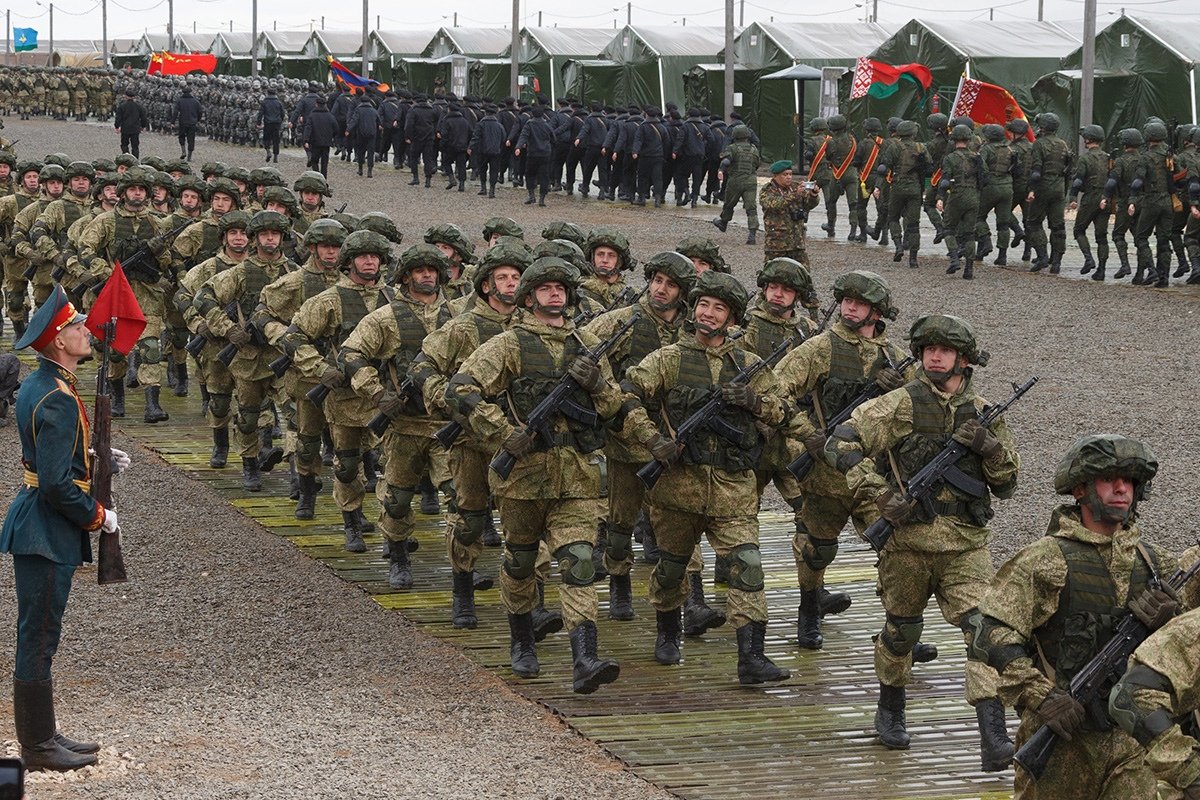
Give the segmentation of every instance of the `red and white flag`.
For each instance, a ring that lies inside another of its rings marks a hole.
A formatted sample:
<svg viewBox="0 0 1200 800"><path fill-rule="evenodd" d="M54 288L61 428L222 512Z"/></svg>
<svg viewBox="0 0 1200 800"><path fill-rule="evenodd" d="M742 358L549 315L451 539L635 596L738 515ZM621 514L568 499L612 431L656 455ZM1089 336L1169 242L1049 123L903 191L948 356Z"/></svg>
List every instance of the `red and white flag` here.
<svg viewBox="0 0 1200 800"><path fill-rule="evenodd" d="M1027 119L1015 98L1003 87L963 76L960 80L958 89L952 109L952 117L965 116L980 124L997 124L1004 125L1012 119ZM1034 136L1031 125L1026 133L1028 139L1033 142Z"/></svg>

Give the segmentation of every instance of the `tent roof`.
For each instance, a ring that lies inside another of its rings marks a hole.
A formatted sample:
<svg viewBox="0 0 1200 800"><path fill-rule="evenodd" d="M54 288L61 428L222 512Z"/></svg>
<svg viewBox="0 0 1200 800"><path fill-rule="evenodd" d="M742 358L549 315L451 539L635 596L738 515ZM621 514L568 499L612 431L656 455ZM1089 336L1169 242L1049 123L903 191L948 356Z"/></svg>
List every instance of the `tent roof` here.
<svg viewBox="0 0 1200 800"><path fill-rule="evenodd" d="M1080 39L1054 23L1030 21L944 21L914 20L968 58L1061 58L1080 46Z"/></svg>
<svg viewBox="0 0 1200 800"><path fill-rule="evenodd" d="M713 56L724 47L725 31L724 27L686 26L626 26L614 37L610 36L610 42L623 35L626 30L631 31L649 46L661 57ZM741 30L735 29L735 37Z"/></svg>
<svg viewBox="0 0 1200 800"><path fill-rule="evenodd" d="M549 55L572 57L579 56L596 56L613 40L613 30L603 28L570 28L534 27L522 29L522 36L528 36L538 42Z"/></svg>
<svg viewBox="0 0 1200 800"><path fill-rule="evenodd" d="M821 80L823 76L822 70L810 66L805 64L795 64L793 66L762 76L762 80L774 79L785 80L803 80L801 81Z"/></svg>
<svg viewBox="0 0 1200 800"><path fill-rule="evenodd" d="M312 35L310 31L264 31L260 35L279 55L299 55L303 50L305 44Z"/></svg>
<svg viewBox="0 0 1200 800"><path fill-rule="evenodd" d="M507 47L511 45L512 33L508 28L483 28L443 27L433 36L434 41L439 36L444 35L457 46L458 51L464 54L479 56L496 56Z"/></svg>
<svg viewBox="0 0 1200 800"><path fill-rule="evenodd" d="M144 33L139 41L145 44L151 52L166 50L170 49L170 38L164 33Z"/></svg>
<svg viewBox="0 0 1200 800"><path fill-rule="evenodd" d="M723 72L725 68L724 63L701 63L693 66L692 69L699 69L708 72ZM734 72L749 70L750 67L740 64L734 64Z"/></svg>
<svg viewBox="0 0 1200 800"><path fill-rule="evenodd" d="M816 59L855 59L871 52L896 31L875 23L861 23L828 22L824 23L755 23L763 32L777 43L793 60ZM750 32L751 25L742 34Z"/></svg>
<svg viewBox="0 0 1200 800"><path fill-rule="evenodd" d="M223 40L226 51L234 55L250 56L254 40L251 32L221 32L216 35L213 44L213 49L216 50L216 39Z"/></svg>
<svg viewBox="0 0 1200 800"><path fill-rule="evenodd" d="M190 52L208 52L211 48L213 42L215 38L215 34L211 33L198 34L186 33L178 33L176 36L176 44L182 46L182 48Z"/></svg>
<svg viewBox="0 0 1200 800"><path fill-rule="evenodd" d="M1144 16L1126 16L1128 20L1143 29L1174 51L1185 60L1195 63L1200 62L1200 20L1193 18L1172 18Z"/></svg>
<svg viewBox="0 0 1200 800"><path fill-rule="evenodd" d="M362 40L361 33L340 31L325 31L317 30L312 33L310 38L319 41L326 52L336 55L353 55L361 53Z"/></svg>
<svg viewBox="0 0 1200 800"><path fill-rule="evenodd" d="M419 55L433 39L437 32L432 30L378 30L372 32L371 36L379 41L386 50L395 55Z"/></svg>

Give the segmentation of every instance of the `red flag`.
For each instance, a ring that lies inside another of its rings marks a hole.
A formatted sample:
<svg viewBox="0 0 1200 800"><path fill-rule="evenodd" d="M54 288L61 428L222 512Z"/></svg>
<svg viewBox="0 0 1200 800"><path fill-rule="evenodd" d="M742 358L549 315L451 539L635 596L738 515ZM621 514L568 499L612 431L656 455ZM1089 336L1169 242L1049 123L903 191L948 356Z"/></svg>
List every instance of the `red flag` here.
<svg viewBox="0 0 1200 800"><path fill-rule="evenodd" d="M985 124L990 123L1004 125L1012 119L1027 119L1013 95L1002 87L977 80L963 77L960 81L951 116L968 116L976 123ZM1031 126L1025 134L1031 142L1035 138Z"/></svg>
<svg viewBox="0 0 1200 800"><path fill-rule="evenodd" d="M104 325L116 323L112 348L124 355L128 355L140 338L146 326L146 319L119 262L113 264L113 271L89 312L84 326L98 339L105 339Z"/></svg>
<svg viewBox="0 0 1200 800"><path fill-rule="evenodd" d="M193 72L211 74L215 71L217 64L217 57L212 54L203 53L191 54L180 54L165 51L152 54L147 70L147 74L180 75L187 75Z"/></svg>

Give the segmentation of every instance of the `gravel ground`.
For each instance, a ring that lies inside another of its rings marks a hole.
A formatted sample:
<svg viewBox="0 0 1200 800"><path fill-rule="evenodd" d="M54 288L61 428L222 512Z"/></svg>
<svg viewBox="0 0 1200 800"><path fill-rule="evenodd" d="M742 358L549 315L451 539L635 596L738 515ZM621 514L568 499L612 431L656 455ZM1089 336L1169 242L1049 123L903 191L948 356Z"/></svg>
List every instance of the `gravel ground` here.
<svg viewBox="0 0 1200 800"><path fill-rule="evenodd" d="M83 781L91 797L304 797L363 796L666 797L448 646L417 631L401 614L390 614L227 506L216 495L127 441L137 453L122 502L130 531L174 533L130 537L131 559L156 567L120 589L99 589L88 571L77 584L58 661L62 723L68 733L95 735L110 749L101 769L64 779L35 778L36 797L77 797ZM889 249L818 240L809 246L815 280L825 298L835 276L851 268L874 269L890 279L899 309L898 334L921 312L952 312L970 319L993 361L976 375L983 394L1001 400L1010 382L1036 374L1042 381L1007 417L1023 453L1022 478L1016 497L997 506L994 549L998 560L1041 534L1053 504L1052 469L1069 442L1084 432L1115 431L1142 438L1156 450L1162 467L1144 516L1144 529L1156 540L1179 550L1195 542L1200 524L1192 476L1200 473L1200 430L1194 423L1200 294L1193 288L1158 290L1077 280L1080 258L1072 243L1060 277L983 266L972 283L947 277L941 248L927 245L919 270L892 264ZM669 247L686 234L715 235L738 276L751 283L762 249L744 246L739 226L722 237L707 222L716 210L638 209L552 194L545 209L523 206L524 191L506 189L495 201L466 194L405 186L407 174L380 167L373 181L352 176L352 166L332 164L333 202L357 213L378 209L393 215L410 243L432 222L453 221L477 237L486 217L510 214L525 226L532 240L550 219L621 226L642 257ZM8 119L6 133L23 155L61 150L86 159L116 153L117 137L104 125L21 122ZM261 151L199 141L195 163L215 159L253 168ZM175 155L175 140L147 133L142 138L142 154ZM290 180L303 170L303 160L290 150L277 165ZM13 467L0 472L0 502L11 498L18 473ZM11 426L0 430L4 453L15 453L16 435ZM0 626L12 627L13 605L0 604ZM10 585L12 567L0 561L0 583Z"/></svg>

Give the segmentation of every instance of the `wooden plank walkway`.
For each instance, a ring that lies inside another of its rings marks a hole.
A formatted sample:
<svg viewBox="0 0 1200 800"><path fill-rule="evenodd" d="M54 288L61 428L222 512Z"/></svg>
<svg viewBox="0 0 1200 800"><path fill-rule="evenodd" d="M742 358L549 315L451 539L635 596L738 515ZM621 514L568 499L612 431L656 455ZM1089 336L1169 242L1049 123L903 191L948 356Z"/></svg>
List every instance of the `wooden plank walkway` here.
<svg viewBox="0 0 1200 800"><path fill-rule="evenodd" d="M386 584L387 565L379 556L380 536L369 534L367 554L343 553L340 515L326 492L319 498L315 520L301 523L293 518L294 503L287 498L286 468L265 476L263 494L244 494L236 458L223 471L208 468L209 434L198 412L199 397L177 399L164 388L163 404L171 414L170 423L154 426L141 423L141 392L129 391L128 417L116 426L198 480L205 481L246 514L369 594L382 607L403 613L430 633L460 646L468 657L502 677L519 693L548 707L646 779L687 799L818 797L827 800L870 798L1010 798L1012 772L990 775L978 771L978 740L973 712L963 699L963 653L960 632L930 614L925 639L939 645L940 659L917 668L907 713L914 746L906 753L890 752L874 742L872 723L876 696L870 636L879 629L883 614L874 594L873 557L863 544L847 542L827 576L831 585L851 593L855 603L848 612L825 621L825 649L817 654L794 647L796 609L799 597L791 548L791 520L779 514L762 514L763 559L772 619L768 633L768 655L794 673L790 682L767 688L743 688L737 683L735 634L730 627L715 630L701 640L685 639L683 664L666 668L653 662L654 614L645 596L649 567L639 563L634 572L635 622L607 620L607 587L601 587L600 654L620 660L621 679L588 697L570 693L570 644L564 631L538 646L543 672L536 680L517 680L508 669L508 632L497 589L477 593L479 629L455 630L449 623L450 583L442 520L418 514L419 551L414 554L414 591L392 592ZM499 548L485 550L479 570L495 575L501 561ZM557 603L557 578L547 588L547 604ZM90 393L93 371L85 367L81 382ZM371 496L366 513L373 519L379 508Z"/></svg>

